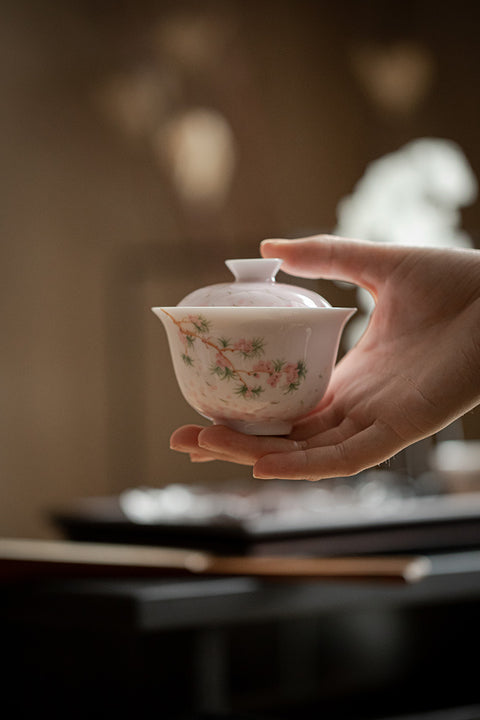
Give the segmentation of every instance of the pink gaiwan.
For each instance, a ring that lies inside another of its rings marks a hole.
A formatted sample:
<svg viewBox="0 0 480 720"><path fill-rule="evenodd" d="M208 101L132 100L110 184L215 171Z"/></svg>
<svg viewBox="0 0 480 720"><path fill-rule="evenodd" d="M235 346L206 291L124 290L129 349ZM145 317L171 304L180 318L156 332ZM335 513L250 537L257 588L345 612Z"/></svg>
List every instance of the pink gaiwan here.
<svg viewBox="0 0 480 720"><path fill-rule="evenodd" d="M318 294L302 288L275 282L275 275L281 265L281 259L250 259L227 260L226 264L236 278L234 282L217 284L191 292L175 307L157 307L151 308L162 322L166 331L177 381L186 401L203 417L247 434L270 435L285 435L291 432L293 424L314 409L326 391L336 359L342 331L347 321L355 313L355 308L334 308Z"/></svg>

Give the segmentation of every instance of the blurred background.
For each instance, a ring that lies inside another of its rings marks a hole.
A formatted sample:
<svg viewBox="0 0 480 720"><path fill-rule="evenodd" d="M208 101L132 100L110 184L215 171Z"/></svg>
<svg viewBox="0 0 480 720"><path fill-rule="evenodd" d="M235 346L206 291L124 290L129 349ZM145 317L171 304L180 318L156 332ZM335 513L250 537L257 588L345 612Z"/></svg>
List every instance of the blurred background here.
<svg viewBox="0 0 480 720"><path fill-rule="evenodd" d="M422 137L454 142L455 159L446 161L446 177L459 177L452 194L432 200L448 204L447 232L454 244L480 246L480 212L474 182L480 175L480 45L478 41L480 6L474 2L439 3L432 0L378 1L255 1L70 0L39 3L32 0L3 0L0 6L1 283L2 313L0 452L2 472L0 488L1 535L43 537L55 532L48 518L49 509L79 497L114 495L136 486L160 487L178 482L217 482L249 472L221 463L192 466L187 458L168 449L169 434L179 425L200 420L182 398L175 382L163 329L150 310L151 305L173 305L194 288L228 279L224 258L257 256L259 241L266 237L295 237L349 227L355 236L369 236L368 225L354 232L356 213L345 218L340 211L372 164ZM334 304L356 302L353 289L320 282L311 284ZM457 433L470 440L480 439L480 413L476 410L463 419ZM387 222L372 239L391 239Z"/></svg>

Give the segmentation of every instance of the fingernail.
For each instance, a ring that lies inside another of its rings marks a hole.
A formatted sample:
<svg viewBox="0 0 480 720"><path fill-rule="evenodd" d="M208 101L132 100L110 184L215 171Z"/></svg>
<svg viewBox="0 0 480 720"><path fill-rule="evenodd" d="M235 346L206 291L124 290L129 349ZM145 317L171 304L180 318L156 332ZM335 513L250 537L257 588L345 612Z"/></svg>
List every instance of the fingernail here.
<svg viewBox="0 0 480 720"><path fill-rule="evenodd" d="M186 448L179 444L172 444L171 442L170 447L170 449L177 452L189 452L189 449Z"/></svg>
<svg viewBox="0 0 480 720"><path fill-rule="evenodd" d="M191 462L194 463L203 463L213 459L214 458L208 458L203 455L199 453L190 453L189 456Z"/></svg>
<svg viewBox="0 0 480 720"><path fill-rule="evenodd" d="M197 439L197 444L200 448L208 450L213 448L213 447L208 441L208 437L206 442L205 439L201 437L201 432Z"/></svg>
<svg viewBox="0 0 480 720"><path fill-rule="evenodd" d="M254 465L252 469L253 477L256 479L276 479L276 476L271 474L271 473L266 472L259 469Z"/></svg>

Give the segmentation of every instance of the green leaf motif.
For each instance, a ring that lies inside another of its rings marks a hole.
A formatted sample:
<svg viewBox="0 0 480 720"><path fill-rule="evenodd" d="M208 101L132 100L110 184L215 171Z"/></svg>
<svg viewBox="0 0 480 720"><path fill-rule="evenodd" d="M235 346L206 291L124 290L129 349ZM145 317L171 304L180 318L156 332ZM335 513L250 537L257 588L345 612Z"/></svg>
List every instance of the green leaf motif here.
<svg viewBox="0 0 480 720"><path fill-rule="evenodd" d="M298 380L297 382L292 382L288 384L286 391L285 389L285 394L288 394L298 390L300 384Z"/></svg>
<svg viewBox="0 0 480 720"><path fill-rule="evenodd" d="M305 379L307 372L306 364L303 360L299 360L297 363L298 376L301 380Z"/></svg>
<svg viewBox="0 0 480 720"><path fill-rule="evenodd" d="M202 316L198 316L195 320L192 320L192 323L195 328L199 333L203 333L207 332L210 328L211 324L207 319Z"/></svg>
<svg viewBox="0 0 480 720"><path fill-rule="evenodd" d="M251 357L258 357L258 356L263 354L264 352L264 342L263 338L254 338L252 342L252 350L250 354L248 355Z"/></svg>
<svg viewBox="0 0 480 720"><path fill-rule="evenodd" d="M254 398L258 397L263 391L264 393L264 388L259 385L254 387L249 387L243 384L236 387L235 393L247 399Z"/></svg>
<svg viewBox="0 0 480 720"><path fill-rule="evenodd" d="M234 377L235 374L231 367L221 367L217 365L212 365L210 369L212 373L219 377L222 380L229 380Z"/></svg>
<svg viewBox="0 0 480 720"><path fill-rule="evenodd" d="M265 341L263 337L233 339L225 336L214 338L204 335L211 330L212 322L201 315L187 315L178 324L183 337L185 351L181 355L182 361L189 367L195 366L194 355L200 344L207 348L209 355L212 351L217 354L212 359L209 369L210 373L220 380L235 380L234 393L248 400L257 398L268 389L269 394L275 387L279 393L286 394L296 392L307 375L307 367L304 360L299 360L295 363L281 358L262 360L250 366L235 362L232 358L251 360L265 354ZM252 386L247 383L248 377L250 383L256 380L257 384ZM207 382L207 385L212 388L217 387Z"/></svg>

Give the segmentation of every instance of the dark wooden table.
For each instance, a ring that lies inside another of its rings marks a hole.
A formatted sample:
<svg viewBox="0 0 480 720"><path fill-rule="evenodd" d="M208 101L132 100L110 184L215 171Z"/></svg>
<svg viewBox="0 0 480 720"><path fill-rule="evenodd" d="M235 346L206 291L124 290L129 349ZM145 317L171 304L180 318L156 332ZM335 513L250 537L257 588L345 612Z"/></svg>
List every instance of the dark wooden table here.
<svg viewBox="0 0 480 720"><path fill-rule="evenodd" d="M480 705L477 655L480 636L480 550L431 555L432 573L420 582L402 586L387 583L315 581L303 582L258 580L250 577L143 579L71 579L12 582L3 586L1 622L4 656L9 658L4 697L17 707L53 707L81 715L94 706L110 713L122 710L141 711L157 703L158 717L181 718L196 714L246 713L251 718L317 717L321 709L330 718L377 718L458 705Z"/></svg>

